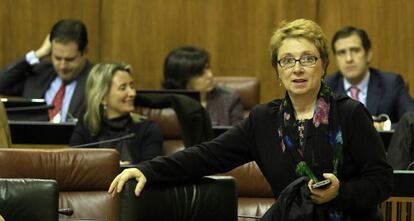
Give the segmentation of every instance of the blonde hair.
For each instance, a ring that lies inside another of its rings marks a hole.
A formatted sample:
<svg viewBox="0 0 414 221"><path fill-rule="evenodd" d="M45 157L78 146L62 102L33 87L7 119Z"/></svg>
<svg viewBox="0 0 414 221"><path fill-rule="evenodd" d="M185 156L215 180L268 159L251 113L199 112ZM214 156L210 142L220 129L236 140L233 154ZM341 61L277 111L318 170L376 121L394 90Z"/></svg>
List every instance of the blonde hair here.
<svg viewBox="0 0 414 221"><path fill-rule="evenodd" d="M319 25L313 21L305 19L299 19L289 22L283 21L278 28L274 33L270 41L270 45L272 64L273 67L276 68L278 59L278 51L281 45L283 40L290 38L304 38L308 40L314 44L318 51L320 55L324 69L325 73L329 63L329 53L327 40L325 35L323 31Z"/></svg>
<svg viewBox="0 0 414 221"><path fill-rule="evenodd" d="M86 111L84 117L84 121L90 130L92 135L96 135L99 133L101 125L101 118L102 118L104 109L102 105L102 101L108 93L110 89L112 84L112 80L114 76L117 71L125 71L131 74L131 66L127 64L116 62L104 62L95 65L90 72L86 82L85 94L86 98Z"/></svg>

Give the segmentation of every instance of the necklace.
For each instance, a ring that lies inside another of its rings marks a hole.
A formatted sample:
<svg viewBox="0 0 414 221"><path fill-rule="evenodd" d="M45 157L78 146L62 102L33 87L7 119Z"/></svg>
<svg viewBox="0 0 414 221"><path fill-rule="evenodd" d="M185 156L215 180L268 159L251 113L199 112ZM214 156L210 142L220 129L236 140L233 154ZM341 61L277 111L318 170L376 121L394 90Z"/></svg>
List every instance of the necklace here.
<svg viewBox="0 0 414 221"><path fill-rule="evenodd" d="M297 120L298 122L298 129L299 139L299 143L302 148L304 147L305 139L305 126L306 120Z"/></svg>

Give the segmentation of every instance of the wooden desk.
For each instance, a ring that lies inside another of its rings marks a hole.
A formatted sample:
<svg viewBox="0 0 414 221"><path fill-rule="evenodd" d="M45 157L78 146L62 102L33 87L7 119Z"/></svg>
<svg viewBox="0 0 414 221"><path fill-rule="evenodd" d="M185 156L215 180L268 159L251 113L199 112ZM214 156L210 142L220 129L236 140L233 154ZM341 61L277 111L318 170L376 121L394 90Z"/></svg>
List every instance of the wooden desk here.
<svg viewBox="0 0 414 221"><path fill-rule="evenodd" d="M398 170L394 170L394 185L392 197L391 197L379 205L384 219L384 221L409 221L414 220L414 171Z"/></svg>

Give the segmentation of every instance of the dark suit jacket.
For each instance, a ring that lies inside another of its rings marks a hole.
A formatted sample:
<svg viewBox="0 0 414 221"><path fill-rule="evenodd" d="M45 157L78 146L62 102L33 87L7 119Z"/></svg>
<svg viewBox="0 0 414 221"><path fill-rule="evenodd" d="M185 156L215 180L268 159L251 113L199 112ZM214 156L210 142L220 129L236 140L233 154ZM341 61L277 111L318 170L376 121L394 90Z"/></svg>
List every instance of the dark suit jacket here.
<svg viewBox="0 0 414 221"><path fill-rule="evenodd" d="M410 96L407 88L401 76L394 73L382 72L376 69L370 68L370 76L367 95L366 106L371 115L375 115L376 116L384 113L388 115L393 123L397 123L404 113L414 110L414 101ZM337 72L333 75L325 77L325 83L332 88L335 93L340 94L346 94L343 83L343 75L339 72Z"/></svg>
<svg viewBox="0 0 414 221"><path fill-rule="evenodd" d="M36 65L32 66L23 58L8 66L3 70L0 71L0 94L12 96L21 96L27 98L43 98L52 81L53 81L57 74L51 62L42 62ZM88 61L80 74L77 78L77 82L75 90L71 100L68 112L76 118L80 118L82 112L84 108L84 90L87 77L89 72L93 65Z"/></svg>

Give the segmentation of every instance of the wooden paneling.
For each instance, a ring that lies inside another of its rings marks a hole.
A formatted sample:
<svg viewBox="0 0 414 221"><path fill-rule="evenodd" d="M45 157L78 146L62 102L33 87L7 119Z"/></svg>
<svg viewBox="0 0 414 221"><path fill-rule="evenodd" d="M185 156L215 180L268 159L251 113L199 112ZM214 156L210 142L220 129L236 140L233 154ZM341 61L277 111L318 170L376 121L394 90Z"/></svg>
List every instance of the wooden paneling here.
<svg viewBox="0 0 414 221"><path fill-rule="evenodd" d="M117 0L104 0L102 6L105 16L102 16L102 57L106 59L122 60L132 64L135 70L135 79L139 88L159 88L162 80L163 63L168 52L177 47L184 45L193 45L204 48L210 52L213 73L217 76L237 75L244 76L255 76L260 79L262 88L262 100L269 100L281 95L283 90L279 87L274 72L271 67L268 46L270 37L278 23L283 19L296 18L297 14L310 18L315 18L316 12L316 1L307 1L304 5L301 0L289 1L250 1L194 0L190 1L182 0L166 1L162 0L144 1L124 0L121 5Z"/></svg>
<svg viewBox="0 0 414 221"><path fill-rule="evenodd" d="M264 102L274 98L283 96L283 90L280 86L271 67L268 46L270 37L281 20L290 20L302 17L312 19L321 24L330 41L335 31L346 25L354 25L367 30L373 43L373 55L372 66L402 74L404 78L410 85L414 85L414 40L414 26L410 25L414 18L414 14L410 13L414 7L414 1L406 0L349 0L345 1L339 0L232 0L228 1L218 0L76 0L0 0L0 66L2 67L23 55L28 50L38 48L54 22L61 18L75 18L82 19L88 27L90 38L89 56L93 61L108 60L117 60L131 63L134 68L134 78L139 88L159 88L161 84L164 58L170 50L183 45L193 45L204 48L210 52L213 73L218 76L236 75L247 76L256 76L261 82L261 101ZM331 64L328 70L332 72L337 69L332 55ZM414 94L414 86L411 86L411 94Z"/></svg>
<svg viewBox="0 0 414 221"><path fill-rule="evenodd" d="M89 39L89 57L93 60L99 60L99 51L100 47L99 34L99 0L58 0L0 0L0 29L1 33L0 48L0 66L2 67L21 57L30 50L34 50L40 47L45 37L50 31L53 24L60 19L67 18L81 19L86 25L88 29Z"/></svg>

